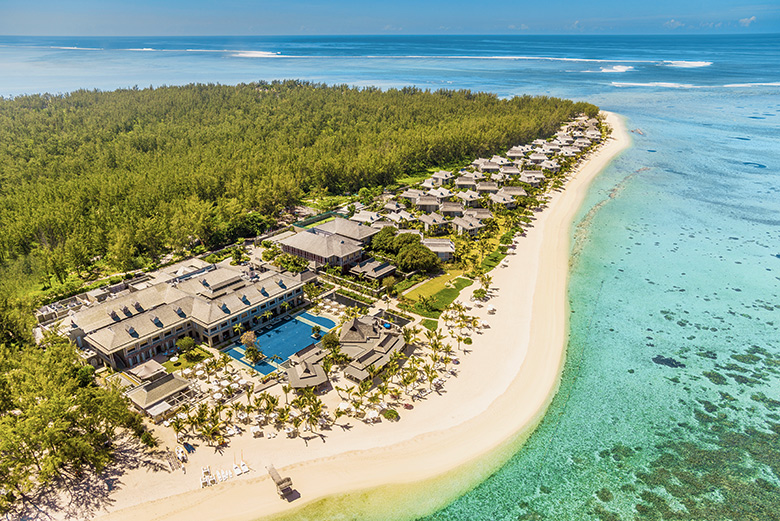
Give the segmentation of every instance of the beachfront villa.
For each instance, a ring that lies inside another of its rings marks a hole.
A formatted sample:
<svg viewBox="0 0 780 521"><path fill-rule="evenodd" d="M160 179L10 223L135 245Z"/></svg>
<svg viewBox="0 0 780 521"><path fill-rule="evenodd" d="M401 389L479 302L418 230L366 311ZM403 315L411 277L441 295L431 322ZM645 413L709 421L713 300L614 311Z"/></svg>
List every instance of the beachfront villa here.
<svg viewBox="0 0 780 521"><path fill-rule="evenodd" d="M453 260L455 251L454 243L449 239L443 238L439 239L433 238L426 238L421 241L422 244L436 254L439 259L443 262L448 262Z"/></svg>
<svg viewBox="0 0 780 521"><path fill-rule="evenodd" d="M346 377L357 382L362 382L370 376L369 368L372 367L378 370L384 367L396 352L402 352L406 346L401 330L397 325L391 324L373 316L365 316L351 319L343 324L339 338L342 351L348 355L352 360L344 371Z"/></svg>
<svg viewBox="0 0 780 521"><path fill-rule="evenodd" d="M100 301L91 303L72 313L59 323L59 331L83 349L95 353L98 365L106 365L119 370L135 366L175 347L176 341L187 336L211 346L222 344L235 336L234 326L241 323L244 330L285 313L303 303L302 282L293 277L273 272L261 273L251 268L218 266L202 263L207 265L191 271L183 270L181 275L166 277L165 271L144 283L147 287L134 291L130 287Z"/></svg>

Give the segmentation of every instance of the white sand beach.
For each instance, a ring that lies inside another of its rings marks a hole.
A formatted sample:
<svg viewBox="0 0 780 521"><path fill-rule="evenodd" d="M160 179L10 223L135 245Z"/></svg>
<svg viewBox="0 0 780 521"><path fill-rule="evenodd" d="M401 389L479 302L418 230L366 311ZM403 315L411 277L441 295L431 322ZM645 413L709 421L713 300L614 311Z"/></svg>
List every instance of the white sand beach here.
<svg viewBox="0 0 780 521"><path fill-rule="evenodd" d="M506 443L527 436L540 421L558 386L565 355L568 328L567 285L572 221L593 179L615 156L630 145L630 138L618 114L606 113L613 136L579 167L562 191L553 193L547 208L541 212L508 259L508 267L497 267L493 272L492 297L489 302L498 311L488 315L487 306L470 311L491 326L474 338L469 354L455 353L461 360L458 375L447 380L442 392L414 402L414 410L399 409L401 420L370 425L350 418L350 428L335 427L322 433L326 437L255 439L249 433L233 440L222 455L202 444L192 456L186 474L138 468L122 475L110 497L110 506L97 518L117 521L144 520L223 520L248 521L278 514L305 512L307 508L325 508L320 500L381 487L385 490L431 480L471 464L475 470L468 478L457 480L431 498L430 490L420 486L416 497L408 496L411 511L397 503L393 519L426 513L469 489L512 454ZM200 466L210 465L212 469L231 469L234 459L246 461L252 472L205 489L200 488ZM283 475L291 477L300 497L293 502L281 501L264 467L272 463ZM374 511L375 517L382 518L382 510L369 494L363 496L357 510ZM339 400L334 391L326 401L331 411ZM461 292L460 301L468 301L474 285ZM172 434L162 442L173 444Z"/></svg>

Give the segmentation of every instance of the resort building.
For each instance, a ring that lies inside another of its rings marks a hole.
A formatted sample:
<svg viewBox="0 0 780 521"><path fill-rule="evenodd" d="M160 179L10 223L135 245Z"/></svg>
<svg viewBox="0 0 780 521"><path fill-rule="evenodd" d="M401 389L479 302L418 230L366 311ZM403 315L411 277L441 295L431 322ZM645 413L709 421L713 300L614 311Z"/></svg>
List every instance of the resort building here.
<svg viewBox="0 0 780 521"><path fill-rule="evenodd" d="M405 209L405 207L395 201L389 201L384 205L383 210L389 212L397 212Z"/></svg>
<svg viewBox="0 0 780 521"><path fill-rule="evenodd" d="M462 201L465 206L473 206L479 203L480 197L476 191L472 190L465 190L467 191L455 193L455 196ZM476 187L475 183L473 186Z"/></svg>
<svg viewBox="0 0 780 521"><path fill-rule="evenodd" d="M490 199L493 204L501 205L508 209L516 208L516 203L514 198L504 193L496 193L494 194L490 194Z"/></svg>
<svg viewBox="0 0 780 521"><path fill-rule="evenodd" d="M328 382L328 377L321 363L327 353L321 348L320 344L313 344L290 357L285 370L289 381L289 385L294 389L311 388L318 392L323 390Z"/></svg>
<svg viewBox="0 0 780 521"><path fill-rule="evenodd" d="M500 165L492 161L488 161L482 163L478 168L479 171L485 173L497 172L500 171Z"/></svg>
<svg viewBox="0 0 780 521"><path fill-rule="evenodd" d="M396 267L389 263L384 261L379 261L372 258L357 264L350 269L350 273L354 275L359 276L371 281L384 279L384 278L394 274L396 270Z"/></svg>
<svg viewBox="0 0 780 521"><path fill-rule="evenodd" d="M344 370L345 377L357 382L361 382L370 377L369 368L381 369L389 362L395 353L403 351L406 347L401 330L397 325L391 324L371 315L350 319L342 327L339 338L341 350L353 360Z"/></svg>
<svg viewBox="0 0 780 521"><path fill-rule="evenodd" d="M457 217L452 221L452 225L455 226L458 234L467 234L473 236L477 235L484 226L479 220L472 217Z"/></svg>
<svg viewBox="0 0 780 521"><path fill-rule="evenodd" d="M335 267L347 268L362 259L363 246L361 242L336 234L326 234L318 233L314 230L308 230L296 234L279 242L283 252L306 259L316 267L328 265ZM364 227L378 233L379 229Z"/></svg>
<svg viewBox="0 0 780 521"><path fill-rule="evenodd" d="M150 281L150 286L139 291L127 291L112 298L85 307L67 316L59 325L59 331L83 349L94 351L99 362L119 370L135 366L174 347L177 340L187 336L213 346L223 343L238 335L235 326L239 324L246 330L255 324L262 323L303 303L302 283L295 278L274 272L260 273L253 269L209 266L174 278L160 277L161 281Z"/></svg>
<svg viewBox="0 0 780 521"><path fill-rule="evenodd" d="M463 215L463 205L459 203L453 202L445 202L441 204L439 209L441 214L446 217L455 217Z"/></svg>
<svg viewBox="0 0 780 521"><path fill-rule="evenodd" d="M492 213L489 209L483 208L469 208L464 211L464 217L468 217L482 220L494 218Z"/></svg>
<svg viewBox="0 0 780 521"><path fill-rule="evenodd" d="M452 172L446 171L437 171L430 178L433 182L433 186L441 186L448 183L453 177Z"/></svg>
<svg viewBox="0 0 780 521"><path fill-rule="evenodd" d="M377 234L380 230L349 220L338 217L333 220L319 225L311 230L322 235L334 234L356 241L362 245L368 245L372 237Z"/></svg>
<svg viewBox="0 0 780 521"><path fill-rule="evenodd" d="M501 194L505 194L512 197L517 196L527 196L527 192L524 188L517 186L505 186L500 189L498 193Z"/></svg>
<svg viewBox="0 0 780 521"><path fill-rule="evenodd" d="M485 194L489 194L498 192L498 184L494 182L481 182L477 184L477 191L480 195Z"/></svg>
<svg viewBox="0 0 780 521"><path fill-rule="evenodd" d="M172 373L168 374L163 371L162 376L127 391L126 395L137 410L151 417L153 421L157 422L168 416L181 404L192 399L196 392L191 388L189 381Z"/></svg>
<svg viewBox="0 0 780 521"><path fill-rule="evenodd" d="M416 207L423 212L434 212L438 210L439 206L439 202L438 198L429 195L425 195L418 198L415 202Z"/></svg>
<svg viewBox="0 0 780 521"><path fill-rule="evenodd" d="M439 188L432 189L427 192L428 195L435 197L439 200L444 200L452 196L452 192L448 189L441 187L437 187Z"/></svg>
<svg viewBox="0 0 780 521"><path fill-rule="evenodd" d="M445 231L449 224L449 223L442 215L435 213L420 215L419 221L423 223L426 232L436 234Z"/></svg>
<svg viewBox="0 0 780 521"><path fill-rule="evenodd" d="M410 188L401 193L398 197L405 199L411 202L416 201L420 197L424 195L424 192L420 190Z"/></svg>
<svg viewBox="0 0 780 521"><path fill-rule="evenodd" d="M464 174L459 177L455 180L455 184L456 188L463 189L469 189L476 190L476 177L472 174Z"/></svg>
<svg viewBox="0 0 780 521"><path fill-rule="evenodd" d="M416 216L405 210L400 210L400 211L387 214L385 217L390 221L396 224L399 224L403 222L413 222L418 220Z"/></svg>
<svg viewBox="0 0 780 521"><path fill-rule="evenodd" d="M439 257L442 262L448 262L453 260L455 249L454 243L449 239L442 239L428 238L421 241L422 245L428 248Z"/></svg>
<svg viewBox="0 0 780 521"><path fill-rule="evenodd" d="M379 220L383 217L378 213L365 210L361 210L352 216L349 220L359 223L367 224L371 224Z"/></svg>

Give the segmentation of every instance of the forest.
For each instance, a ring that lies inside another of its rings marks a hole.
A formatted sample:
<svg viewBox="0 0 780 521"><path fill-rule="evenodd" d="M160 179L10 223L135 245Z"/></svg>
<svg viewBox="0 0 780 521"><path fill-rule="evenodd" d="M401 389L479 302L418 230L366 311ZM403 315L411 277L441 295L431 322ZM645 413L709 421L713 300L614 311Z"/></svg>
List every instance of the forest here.
<svg viewBox="0 0 780 521"><path fill-rule="evenodd" d="M0 270L0 327L14 327L17 338L24 330L17 323L35 302L23 301L35 287L39 291L75 275L85 278L98 262L110 273L148 266L166 251L186 251L198 243L209 249L264 232L280 214L306 197L355 193L362 187L388 186L403 175L506 150L509 146L552 134L566 120L580 112L596 114L597 106L554 98L523 96L503 100L492 94L444 90L432 92L411 87L386 90L288 81L231 86L203 84L106 92L81 90L61 95L32 95L0 100Z"/></svg>

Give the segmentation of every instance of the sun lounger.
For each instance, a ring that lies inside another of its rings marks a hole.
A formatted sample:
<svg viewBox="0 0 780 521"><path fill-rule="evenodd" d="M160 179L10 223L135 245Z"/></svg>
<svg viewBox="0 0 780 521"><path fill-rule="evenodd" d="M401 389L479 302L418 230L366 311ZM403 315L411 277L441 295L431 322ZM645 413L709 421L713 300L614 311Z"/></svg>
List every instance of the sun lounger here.
<svg viewBox="0 0 780 521"><path fill-rule="evenodd" d="M243 471L242 470L237 464L234 464L233 467L233 471L237 477L238 476L241 475Z"/></svg>
<svg viewBox="0 0 780 521"><path fill-rule="evenodd" d="M250 469L249 468L246 463L242 461L241 464L241 468L243 472L244 473L248 473Z"/></svg>

